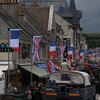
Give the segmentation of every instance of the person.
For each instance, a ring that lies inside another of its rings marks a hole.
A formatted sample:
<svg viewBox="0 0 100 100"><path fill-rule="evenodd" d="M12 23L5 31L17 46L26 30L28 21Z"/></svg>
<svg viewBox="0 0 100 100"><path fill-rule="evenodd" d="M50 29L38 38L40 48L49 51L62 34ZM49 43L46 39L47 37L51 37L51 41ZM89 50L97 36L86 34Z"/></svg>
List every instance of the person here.
<svg viewBox="0 0 100 100"><path fill-rule="evenodd" d="M42 96L41 91L40 92L37 86L37 82L35 80L32 85L31 92L32 90L32 100L42 100Z"/></svg>
<svg viewBox="0 0 100 100"><path fill-rule="evenodd" d="M37 86L36 81L34 81L31 86L31 90L32 92L38 89Z"/></svg>
<svg viewBox="0 0 100 100"><path fill-rule="evenodd" d="M27 94L27 100L32 100L32 93L30 89L28 89Z"/></svg>
<svg viewBox="0 0 100 100"><path fill-rule="evenodd" d="M74 60L72 60L71 63L71 70L76 70L76 64Z"/></svg>
<svg viewBox="0 0 100 100"><path fill-rule="evenodd" d="M64 59L62 63L61 64L61 71L67 71L71 69L69 67L68 64L65 59Z"/></svg>
<svg viewBox="0 0 100 100"><path fill-rule="evenodd" d="M41 91L43 87L43 83L42 80L39 80L38 83L38 87L39 91Z"/></svg>
<svg viewBox="0 0 100 100"><path fill-rule="evenodd" d="M88 69L89 67L88 61L87 60L83 62L83 65L84 69Z"/></svg>

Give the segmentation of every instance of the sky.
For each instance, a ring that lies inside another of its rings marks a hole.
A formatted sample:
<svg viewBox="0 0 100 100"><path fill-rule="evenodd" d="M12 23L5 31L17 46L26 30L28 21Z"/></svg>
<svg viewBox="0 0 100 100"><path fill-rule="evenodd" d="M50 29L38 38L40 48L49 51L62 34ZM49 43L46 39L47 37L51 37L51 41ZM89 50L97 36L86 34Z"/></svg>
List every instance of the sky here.
<svg viewBox="0 0 100 100"><path fill-rule="evenodd" d="M82 18L80 23L82 28L83 28L83 32L88 33L100 33L100 0L75 0L75 5L76 3L77 10L82 10Z"/></svg>

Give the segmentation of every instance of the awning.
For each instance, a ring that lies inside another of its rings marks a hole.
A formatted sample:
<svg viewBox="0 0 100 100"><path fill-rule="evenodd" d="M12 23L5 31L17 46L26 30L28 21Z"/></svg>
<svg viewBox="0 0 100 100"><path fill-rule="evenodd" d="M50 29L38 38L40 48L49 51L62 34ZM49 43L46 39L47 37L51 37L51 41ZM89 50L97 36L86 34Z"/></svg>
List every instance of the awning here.
<svg viewBox="0 0 100 100"><path fill-rule="evenodd" d="M27 64L29 65L21 65L20 63L20 67L21 67L26 70L33 73L34 74L40 77L41 77L48 74L47 71L41 69L35 65Z"/></svg>

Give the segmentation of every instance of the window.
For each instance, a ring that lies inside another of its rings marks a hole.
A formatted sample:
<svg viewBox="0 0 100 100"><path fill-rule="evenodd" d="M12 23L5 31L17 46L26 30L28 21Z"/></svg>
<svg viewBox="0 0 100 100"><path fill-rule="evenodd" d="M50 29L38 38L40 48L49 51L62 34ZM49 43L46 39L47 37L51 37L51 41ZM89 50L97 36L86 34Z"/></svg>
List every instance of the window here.
<svg viewBox="0 0 100 100"><path fill-rule="evenodd" d="M62 74L61 76L61 80L64 81L70 81L70 75L68 74Z"/></svg>
<svg viewBox="0 0 100 100"><path fill-rule="evenodd" d="M30 44L23 44L22 49L22 53L23 51L22 57L23 59L30 58L30 53L31 55L30 51L31 52L30 48Z"/></svg>

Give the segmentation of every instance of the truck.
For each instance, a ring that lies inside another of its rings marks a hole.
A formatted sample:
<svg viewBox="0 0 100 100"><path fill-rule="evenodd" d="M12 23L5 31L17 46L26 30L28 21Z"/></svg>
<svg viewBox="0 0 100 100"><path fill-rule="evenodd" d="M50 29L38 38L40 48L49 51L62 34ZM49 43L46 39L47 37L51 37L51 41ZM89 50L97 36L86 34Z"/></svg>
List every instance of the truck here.
<svg viewBox="0 0 100 100"><path fill-rule="evenodd" d="M95 100L95 86L91 84L91 80L89 74L85 72L79 71L57 71L59 72L52 73L49 77L48 79L47 77L47 81L44 87L42 87L42 91L41 91L43 99L44 100Z"/></svg>

